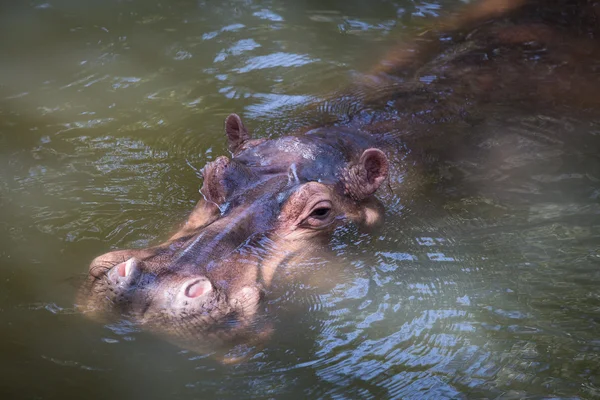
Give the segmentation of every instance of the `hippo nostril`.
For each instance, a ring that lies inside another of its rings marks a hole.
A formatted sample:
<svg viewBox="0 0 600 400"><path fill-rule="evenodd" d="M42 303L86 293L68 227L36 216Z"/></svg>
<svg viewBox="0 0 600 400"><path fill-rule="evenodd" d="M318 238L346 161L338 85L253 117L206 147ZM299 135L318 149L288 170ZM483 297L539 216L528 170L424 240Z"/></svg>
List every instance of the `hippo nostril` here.
<svg viewBox="0 0 600 400"><path fill-rule="evenodd" d="M108 274L108 279L116 284L121 285L129 285L134 284L137 280L141 273L139 262L136 258L131 258L124 262L118 264L111 269Z"/></svg>
<svg viewBox="0 0 600 400"><path fill-rule="evenodd" d="M211 283L207 280L200 279L194 281L188 285L185 291L185 296L190 298L194 298L199 297L206 293L212 289Z"/></svg>
<svg viewBox="0 0 600 400"><path fill-rule="evenodd" d="M132 258L124 262L119 264L116 268L118 275L123 278L131 275L132 270L135 268L134 262L134 258Z"/></svg>
<svg viewBox="0 0 600 400"><path fill-rule="evenodd" d="M120 277L125 277L127 273L126 263L124 262L117 266L117 272Z"/></svg>

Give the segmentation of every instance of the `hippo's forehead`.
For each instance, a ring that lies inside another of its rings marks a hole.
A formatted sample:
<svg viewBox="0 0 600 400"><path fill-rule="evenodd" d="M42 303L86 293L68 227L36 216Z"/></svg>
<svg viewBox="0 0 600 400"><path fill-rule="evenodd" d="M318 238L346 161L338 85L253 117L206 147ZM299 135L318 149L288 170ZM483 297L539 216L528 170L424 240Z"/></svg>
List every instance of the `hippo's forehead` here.
<svg viewBox="0 0 600 400"><path fill-rule="evenodd" d="M289 171L294 171L300 181L319 181L333 184L341 168L345 167L352 158L356 157L357 147L363 147L361 141L349 140L344 133L315 131L299 137L289 136L266 141L237 155L234 159L255 170L270 174L285 173ZM352 133L352 139L356 139L356 133Z"/></svg>

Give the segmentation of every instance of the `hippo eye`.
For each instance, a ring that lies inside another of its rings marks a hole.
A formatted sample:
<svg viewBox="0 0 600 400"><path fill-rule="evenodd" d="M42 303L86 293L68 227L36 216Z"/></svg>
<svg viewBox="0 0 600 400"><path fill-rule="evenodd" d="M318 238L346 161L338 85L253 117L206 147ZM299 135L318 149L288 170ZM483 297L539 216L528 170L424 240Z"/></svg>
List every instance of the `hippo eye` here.
<svg viewBox="0 0 600 400"><path fill-rule="evenodd" d="M316 209L311 212L310 217L321 219L326 218L330 212L331 210L331 208L325 207L321 207Z"/></svg>
<svg viewBox="0 0 600 400"><path fill-rule="evenodd" d="M332 204L328 201L322 201L315 205L309 215L302 221L302 225L313 228L318 228L323 227L329 224L332 220Z"/></svg>

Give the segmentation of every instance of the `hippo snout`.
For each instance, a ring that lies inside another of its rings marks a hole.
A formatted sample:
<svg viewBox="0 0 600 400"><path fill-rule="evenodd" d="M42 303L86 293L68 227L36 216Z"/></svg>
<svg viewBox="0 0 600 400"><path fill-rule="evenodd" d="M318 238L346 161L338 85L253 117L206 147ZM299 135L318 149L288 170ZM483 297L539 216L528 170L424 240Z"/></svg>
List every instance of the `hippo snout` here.
<svg viewBox="0 0 600 400"><path fill-rule="evenodd" d="M90 266L90 277L86 292L96 294L88 297L87 307L97 315L123 315L156 332L181 339L189 339L202 332L228 337L235 336L237 329L249 324L264 294L262 288L254 282L248 282L244 285L235 287L219 284L204 271L196 273L167 268L158 268L162 255L159 251L151 256L125 251L118 251L105 254L95 259Z"/></svg>

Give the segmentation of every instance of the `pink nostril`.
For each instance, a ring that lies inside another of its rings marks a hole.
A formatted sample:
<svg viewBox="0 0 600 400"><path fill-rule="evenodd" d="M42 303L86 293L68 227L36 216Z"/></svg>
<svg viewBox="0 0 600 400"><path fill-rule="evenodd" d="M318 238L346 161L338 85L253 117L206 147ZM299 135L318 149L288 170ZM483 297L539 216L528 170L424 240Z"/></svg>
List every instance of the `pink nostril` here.
<svg viewBox="0 0 600 400"><path fill-rule="evenodd" d="M202 296L205 293L209 291L212 287L209 281L205 280L198 280L189 285L185 291L185 295L190 298L194 298Z"/></svg>
<svg viewBox="0 0 600 400"><path fill-rule="evenodd" d="M117 271L119 276L124 277L126 276L128 271L127 272L126 262L123 262L117 266Z"/></svg>
<svg viewBox="0 0 600 400"><path fill-rule="evenodd" d="M131 258L125 262L121 263L118 265L116 267L117 272L120 277L125 277L129 276L134 269L134 258Z"/></svg>

